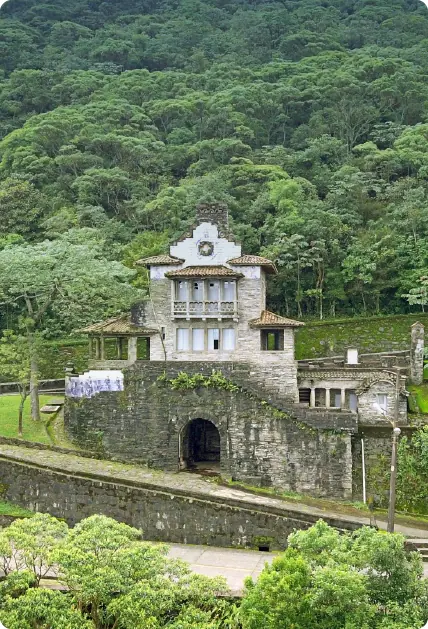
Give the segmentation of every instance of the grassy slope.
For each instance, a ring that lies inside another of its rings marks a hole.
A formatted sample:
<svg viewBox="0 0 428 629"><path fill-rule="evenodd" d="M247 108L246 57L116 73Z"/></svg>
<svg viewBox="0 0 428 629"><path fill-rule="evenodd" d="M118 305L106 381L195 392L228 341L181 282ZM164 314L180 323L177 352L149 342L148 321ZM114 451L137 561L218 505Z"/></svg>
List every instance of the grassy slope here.
<svg viewBox="0 0 428 629"><path fill-rule="evenodd" d="M5 396L0 396L0 436L14 438L18 438L18 418L19 396L15 395L9 395ZM46 430L45 421L35 422L31 419L30 412L30 400L27 398L24 410L23 435L23 439L33 441L50 444L51 442ZM51 395L40 397L41 405L48 403L54 396Z"/></svg>

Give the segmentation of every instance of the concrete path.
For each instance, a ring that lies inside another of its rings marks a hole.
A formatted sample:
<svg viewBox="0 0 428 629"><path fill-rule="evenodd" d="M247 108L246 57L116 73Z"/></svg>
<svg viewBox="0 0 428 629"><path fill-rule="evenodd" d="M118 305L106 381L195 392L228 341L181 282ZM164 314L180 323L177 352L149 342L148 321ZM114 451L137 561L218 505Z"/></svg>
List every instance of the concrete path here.
<svg viewBox="0 0 428 629"><path fill-rule="evenodd" d="M273 553L245 550L238 550L212 547L172 544L168 555L172 558L179 558L189 563L192 571L210 577L224 576L233 594L238 596L242 593L245 578L251 576L255 581L267 562L271 562L276 555Z"/></svg>

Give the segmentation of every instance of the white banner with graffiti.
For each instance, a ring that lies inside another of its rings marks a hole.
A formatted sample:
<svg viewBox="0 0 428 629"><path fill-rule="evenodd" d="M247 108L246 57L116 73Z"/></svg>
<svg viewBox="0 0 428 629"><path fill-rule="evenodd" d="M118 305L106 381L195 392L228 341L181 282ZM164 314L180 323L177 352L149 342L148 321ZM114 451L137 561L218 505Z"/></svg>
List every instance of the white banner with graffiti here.
<svg viewBox="0 0 428 629"><path fill-rule="evenodd" d="M122 371L118 370L92 370L81 375L67 378L65 392L66 396L76 398L90 398L101 392L124 391L124 379Z"/></svg>

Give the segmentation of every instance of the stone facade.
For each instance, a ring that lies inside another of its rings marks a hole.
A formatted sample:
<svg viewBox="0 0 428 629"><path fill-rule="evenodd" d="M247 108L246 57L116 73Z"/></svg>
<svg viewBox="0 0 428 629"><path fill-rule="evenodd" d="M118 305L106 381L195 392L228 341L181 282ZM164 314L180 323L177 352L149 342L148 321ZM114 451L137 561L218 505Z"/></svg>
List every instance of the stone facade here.
<svg viewBox="0 0 428 629"><path fill-rule="evenodd" d="M193 420L204 419L212 423L218 431L220 439L220 465L222 475L231 479L265 487L275 487L322 496L350 497L352 481L351 436L357 429L356 419L352 414L307 412L290 404L288 414L272 406L264 399L255 394L256 387L240 387L235 391L220 390L210 387L174 391L164 379L165 362L134 366L125 371L125 391L117 393L101 393L85 401L68 398L65 417L67 432L80 446L101 451L124 460L146 463L152 467L178 472L180 456L186 448L186 428ZM167 366L167 379L173 378L181 371L188 373L211 373L211 365L190 362ZM248 383L248 375L232 363L222 364L223 373L235 383Z"/></svg>

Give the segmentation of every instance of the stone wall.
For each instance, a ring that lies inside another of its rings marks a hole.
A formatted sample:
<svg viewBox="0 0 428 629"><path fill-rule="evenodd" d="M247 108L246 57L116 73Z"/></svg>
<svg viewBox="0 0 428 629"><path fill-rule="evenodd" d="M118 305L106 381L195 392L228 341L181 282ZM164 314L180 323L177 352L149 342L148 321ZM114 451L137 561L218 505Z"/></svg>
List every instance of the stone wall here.
<svg viewBox="0 0 428 629"><path fill-rule="evenodd" d="M199 418L211 421L219 429L221 448L221 471L224 476L254 485L275 487L322 496L339 497L350 497L352 481L351 433L356 431L356 416L349 413L312 412L290 404L288 419L269 404L269 400L258 398L252 385L248 384L247 373L236 370L234 363L222 364L221 369L225 375L238 384L243 380L253 391L230 391L203 387L192 390L172 390L169 384L158 380L165 372L168 379L174 378L179 372L211 374L213 365L209 363L167 363L159 362L133 366L125 371L125 391L100 393L90 399L66 399L65 426L68 434L80 447L92 449L125 460L141 462L166 470L177 471L184 430L189 421Z"/></svg>
<svg viewBox="0 0 428 629"><path fill-rule="evenodd" d="M295 529L305 529L312 525L320 516L290 510L277 500L235 492L235 496L212 496L208 488L205 493L171 489L164 485L152 483L139 483L129 478L133 470L111 470L108 475L88 472L86 467L77 460L74 472L67 459L59 455L55 466L41 462L19 460L19 453L13 452L11 456L0 455L0 479L3 498L35 511L48 512L57 517L63 518L71 525L95 513L100 513L143 530L146 540L220 546L255 547L268 545L272 549L282 549L286 547L288 535ZM334 519L326 517L326 521L333 526L352 529L358 528L362 524L355 518Z"/></svg>

